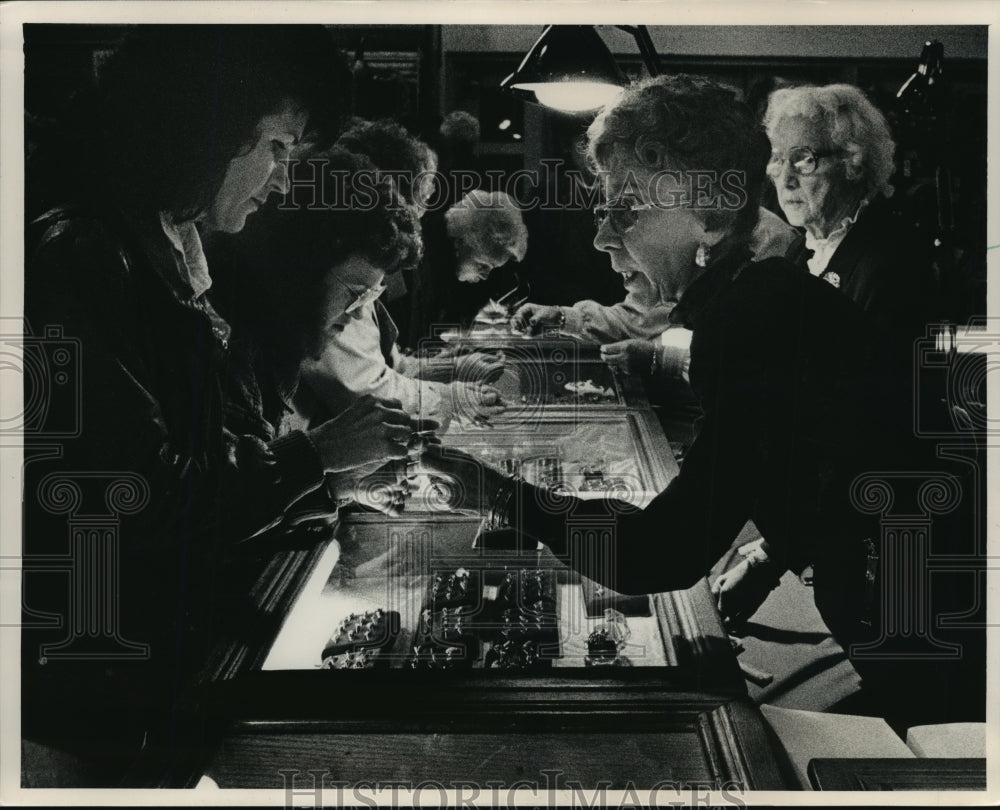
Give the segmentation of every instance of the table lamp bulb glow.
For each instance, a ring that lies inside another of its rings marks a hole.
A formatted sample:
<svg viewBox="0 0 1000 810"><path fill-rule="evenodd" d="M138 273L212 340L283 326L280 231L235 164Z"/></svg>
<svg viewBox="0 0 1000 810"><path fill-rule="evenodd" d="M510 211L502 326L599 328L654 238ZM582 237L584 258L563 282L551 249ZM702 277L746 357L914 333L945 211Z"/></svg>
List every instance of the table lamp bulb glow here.
<svg viewBox="0 0 1000 810"><path fill-rule="evenodd" d="M622 88L616 85L600 82L553 82L549 83L527 83L516 85L518 89L534 91L539 103L551 108L567 112L582 112L598 109L616 100L622 92Z"/></svg>

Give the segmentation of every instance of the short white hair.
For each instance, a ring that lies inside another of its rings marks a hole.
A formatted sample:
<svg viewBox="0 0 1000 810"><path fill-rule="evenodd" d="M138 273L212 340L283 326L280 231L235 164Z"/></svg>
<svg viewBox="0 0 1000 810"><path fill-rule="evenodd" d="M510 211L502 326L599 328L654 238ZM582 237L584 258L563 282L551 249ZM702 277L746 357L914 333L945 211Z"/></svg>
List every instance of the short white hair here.
<svg viewBox="0 0 1000 810"><path fill-rule="evenodd" d="M472 248L480 250L499 267L509 260L522 261L527 251L528 232L523 220L520 208L510 196L503 192L488 192L478 189L468 193L445 213L446 225L449 235L464 242Z"/></svg>
<svg viewBox="0 0 1000 810"><path fill-rule="evenodd" d="M769 137L773 140L787 118L803 117L821 124L830 139L833 146L844 153L842 160L848 179L861 181L868 196L881 192L889 197L893 190L889 180L894 170L895 143L885 117L858 87L847 84L831 84L823 86L804 86L778 89L771 94L763 122Z"/></svg>

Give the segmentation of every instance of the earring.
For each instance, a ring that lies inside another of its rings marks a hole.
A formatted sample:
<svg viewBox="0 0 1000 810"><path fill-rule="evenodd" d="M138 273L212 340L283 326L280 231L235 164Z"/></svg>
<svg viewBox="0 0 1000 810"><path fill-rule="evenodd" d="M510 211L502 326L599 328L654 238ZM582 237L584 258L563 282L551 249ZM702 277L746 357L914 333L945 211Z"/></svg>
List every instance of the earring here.
<svg viewBox="0 0 1000 810"><path fill-rule="evenodd" d="M699 244L696 252L695 261L698 267L706 268L710 259L710 246L703 242Z"/></svg>

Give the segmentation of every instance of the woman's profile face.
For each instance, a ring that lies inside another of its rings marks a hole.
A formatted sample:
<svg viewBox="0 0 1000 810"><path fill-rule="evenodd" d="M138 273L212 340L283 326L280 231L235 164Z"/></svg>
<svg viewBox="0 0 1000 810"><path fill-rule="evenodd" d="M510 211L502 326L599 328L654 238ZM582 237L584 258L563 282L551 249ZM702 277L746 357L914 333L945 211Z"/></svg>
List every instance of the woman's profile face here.
<svg viewBox="0 0 1000 810"><path fill-rule="evenodd" d="M351 321L365 316L370 310L373 291L380 287L384 282L384 271L360 255L352 255L348 259L333 267L327 275L326 306L327 317L325 330L326 334L340 334Z"/></svg>
<svg viewBox="0 0 1000 810"><path fill-rule="evenodd" d="M699 244L705 237L704 224L696 212L686 207L670 209L651 209L638 211L634 225L623 234L616 231L610 216L605 218L594 239L594 247L610 255L612 268L623 277L626 290L640 296L648 296L648 288L652 286L658 290L663 301L677 301L701 271L693 261ZM636 159L617 143L602 176L605 198L609 203L622 199L639 204L655 202L670 203L686 195L686 187L679 184L674 177L659 175L651 189L650 182L653 172L636 164Z"/></svg>
<svg viewBox="0 0 1000 810"><path fill-rule="evenodd" d="M791 225L804 228L819 238L824 238L839 225L843 218L852 215L859 202L857 184L847 180L844 168L838 156L826 154L833 151L832 141L821 123L802 116L789 116L780 121L773 129L772 141L772 158L786 158L783 162L769 165L769 175L775 184L779 205ZM807 147L819 155L814 173L806 175L796 173L787 157L790 150L796 147Z"/></svg>
<svg viewBox="0 0 1000 810"><path fill-rule="evenodd" d="M455 242L455 251L457 262L456 276L460 282L469 283L478 283L486 280L494 269L499 266L484 250L462 238L458 238Z"/></svg>
<svg viewBox="0 0 1000 810"><path fill-rule="evenodd" d="M287 160L290 151L301 138L307 119L307 113L290 100L286 100L273 112L261 118L257 128L259 136L253 145L230 161L223 181L204 218L205 230L235 233L242 229L248 216L263 206L271 191L285 194L289 186Z"/></svg>

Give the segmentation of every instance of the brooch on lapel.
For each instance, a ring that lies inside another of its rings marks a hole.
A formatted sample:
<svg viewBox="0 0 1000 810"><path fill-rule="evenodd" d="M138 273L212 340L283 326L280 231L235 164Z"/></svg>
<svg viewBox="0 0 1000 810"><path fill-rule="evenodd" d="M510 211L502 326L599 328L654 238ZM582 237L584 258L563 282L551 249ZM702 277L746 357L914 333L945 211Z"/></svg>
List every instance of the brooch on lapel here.
<svg viewBox="0 0 1000 810"><path fill-rule="evenodd" d="M830 283L834 287L839 289L841 281L839 274L835 272L830 272L823 275L824 280Z"/></svg>

